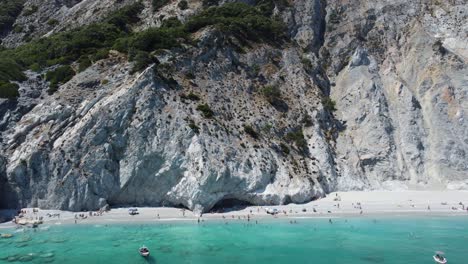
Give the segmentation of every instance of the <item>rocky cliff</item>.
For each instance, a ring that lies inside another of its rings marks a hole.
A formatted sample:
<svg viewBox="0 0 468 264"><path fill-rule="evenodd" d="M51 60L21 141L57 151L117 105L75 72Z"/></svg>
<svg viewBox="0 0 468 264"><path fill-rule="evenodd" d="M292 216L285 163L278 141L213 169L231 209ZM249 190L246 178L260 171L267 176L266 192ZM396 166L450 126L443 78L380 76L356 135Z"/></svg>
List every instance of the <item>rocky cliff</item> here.
<svg viewBox="0 0 468 264"><path fill-rule="evenodd" d="M463 0L405 1L348 1L299 0L295 1L263 1L273 6L270 16L284 22L284 40L243 43L242 39L231 37L218 28L208 26L191 33L192 41L179 47L152 52L153 62L136 73L126 54L112 50L106 58L98 60L63 84L52 95L46 91L50 85L41 72L26 70L26 80L18 83L20 97L0 100L0 207L34 206L72 210L96 209L104 205L161 205L182 206L198 211L206 211L226 200L256 204L278 204L307 202L336 190L398 189L468 189L468 123L465 119L468 109L468 8ZM100 21L111 12L136 1L51 1L28 0L10 31L2 37L3 46L12 48L35 39ZM161 26L169 17L176 17L183 23L206 8L207 3L223 6L225 2L199 1L164 1L158 9L143 0L144 8L132 30L138 31ZM260 9L262 1L246 1L250 5Z"/></svg>

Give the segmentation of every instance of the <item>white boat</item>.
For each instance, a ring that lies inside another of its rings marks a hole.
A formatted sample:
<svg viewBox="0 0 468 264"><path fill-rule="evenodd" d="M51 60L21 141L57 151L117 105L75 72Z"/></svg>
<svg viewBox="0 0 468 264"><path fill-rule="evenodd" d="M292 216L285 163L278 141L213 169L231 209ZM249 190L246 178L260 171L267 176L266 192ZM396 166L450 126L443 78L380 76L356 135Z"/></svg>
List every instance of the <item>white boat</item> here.
<svg viewBox="0 0 468 264"><path fill-rule="evenodd" d="M150 251L149 250L146 246L143 246L139 248L139 252L141 256L146 257L148 257L150 255Z"/></svg>
<svg viewBox="0 0 468 264"><path fill-rule="evenodd" d="M447 259L444 256L444 252L439 251L435 251L436 255L433 256L433 258L436 263L445 264L447 263Z"/></svg>

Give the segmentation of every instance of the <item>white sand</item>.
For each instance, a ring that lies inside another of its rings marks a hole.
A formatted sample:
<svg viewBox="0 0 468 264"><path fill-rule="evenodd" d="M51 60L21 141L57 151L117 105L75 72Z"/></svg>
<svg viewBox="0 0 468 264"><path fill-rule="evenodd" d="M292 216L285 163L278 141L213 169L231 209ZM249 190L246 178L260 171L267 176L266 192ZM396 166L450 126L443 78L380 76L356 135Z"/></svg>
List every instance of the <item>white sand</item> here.
<svg viewBox="0 0 468 264"><path fill-rule="evenodd" d="M241 219L247 221L247 214L252 221L275 217L266 213L265 208L277 208L280 212L275 218L318 218L354 217L411 215L444 216L468 216L468 191L373 191L369 192L344 192L332 193L322 199L305 204L293 204L277 206L253 206L240 209L227 209L225 213L206 213L199 219L204 220L220 220L229 221ZM186 209L184 217L182 209L157 207L138 207L139 214L134 216L128 215L128 208L118 208L104 213L100 216L89 216L88 212L79 213L55 210L40 210L38 214L33 214L31 208L25 209L29 212L25 217L33 219L42 216L45 224L75 224L75 214L84 214L88 216L85 220L78 218L77 224L102 224L144 222L183 221L197 221L199 217ZM0 224L0 228L10 228L15 225L11 222ZM60 217L47 217L47 214L60 214ZM357 204L361 205L362 211ZM458 204L462 202L465 206ZM312 212L315 207L316 212Z"/></svg>

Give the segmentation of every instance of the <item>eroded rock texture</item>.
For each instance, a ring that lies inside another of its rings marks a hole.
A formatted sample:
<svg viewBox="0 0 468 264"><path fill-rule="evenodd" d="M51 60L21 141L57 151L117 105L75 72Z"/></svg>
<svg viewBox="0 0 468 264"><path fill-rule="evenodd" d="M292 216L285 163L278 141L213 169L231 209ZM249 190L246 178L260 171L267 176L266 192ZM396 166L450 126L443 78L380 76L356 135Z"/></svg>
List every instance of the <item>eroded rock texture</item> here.
<svg viewBox="0 0 468 264"><path fill-rule="evenodd" d="M184 51L167 51L158 53L158 63L140 73L130 74L131 65L123 55L115 52L74 77L51 96L46 94L47 85L38 74L28 72L29 80L21 84L21 97L16 101L0 99L1 154L0 159L0 207L32 206L76 210L95 209L105 205L163 205L182 206L205 212L224 199L234 199L254 204L277 204L306 202L336 190L397 189L405 188L422 189L441 188L468 189L468 122L467 7L464 1L343 1L300 0L274 10L286 23L290 43L286 45L256 44L242 51L231 46L227 37L211 27L196 33L197 45L184 47ZM34 16L19 17L16 23L28 26L38 20L58 19L59 25L34 28L31 34L38 36L96 21L113 9L133 1L45 1ZM147 2L139 29L159 25L162 15L178 16L182 20L201 9L201 3L191 1L187 10L181 11L173 1L155 15ZM12 32L3 39L5 45L13 46L22 42L21 34ZM206 103L213 112L211 119L196 108ZM280 96L273 98L264 95L266 88L279 90ZM26 6L36 3L28 0Z"/></svg>

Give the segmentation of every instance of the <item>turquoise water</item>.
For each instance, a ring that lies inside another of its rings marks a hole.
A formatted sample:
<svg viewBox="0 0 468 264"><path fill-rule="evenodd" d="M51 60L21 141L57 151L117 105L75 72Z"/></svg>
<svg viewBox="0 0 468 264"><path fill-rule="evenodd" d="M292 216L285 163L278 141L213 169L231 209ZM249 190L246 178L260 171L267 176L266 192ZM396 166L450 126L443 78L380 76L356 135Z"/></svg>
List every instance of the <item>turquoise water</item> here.
<svg viewBox="0 0 468 264"><path fill-rule="evenodd" d="M165 263L175 264L182 263L254 263L258 264L269 263L345 263L349 264L362 263L432 263L433 250L444 250L450 263L468 264L468 217L420 218L368 218L334 219L331 225L327 219L296 219L297 224L290 224L288 220L262 220L257 224L243 220L231 220L227 225L222 222L154 224L100 225L59 225L45 226L35 232L30 229L14 233L19 230L9 230L16 236L8 239L0 239L0 263L17 263L29 261L29 263ZM150 259L146 260L139 256L136 249L143 244L149 247L152 255ZM0 229L3 234L8 230Z"/></svg>

